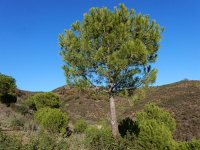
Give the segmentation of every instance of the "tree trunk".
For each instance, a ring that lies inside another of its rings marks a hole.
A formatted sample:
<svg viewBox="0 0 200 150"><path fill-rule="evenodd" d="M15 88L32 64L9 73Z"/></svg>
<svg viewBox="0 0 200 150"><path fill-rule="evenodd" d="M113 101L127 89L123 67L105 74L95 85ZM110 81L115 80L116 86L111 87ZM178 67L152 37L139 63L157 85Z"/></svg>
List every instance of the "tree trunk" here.
<svg viewBox="0 0 200 150"><path fill-rule="evenodd" d="M113 95L110 95L110 111L111 115L110 113L111 117L111 125L113 137L115 138L119 135L118 126L116 112L115 105L115 101Z"/></svg>

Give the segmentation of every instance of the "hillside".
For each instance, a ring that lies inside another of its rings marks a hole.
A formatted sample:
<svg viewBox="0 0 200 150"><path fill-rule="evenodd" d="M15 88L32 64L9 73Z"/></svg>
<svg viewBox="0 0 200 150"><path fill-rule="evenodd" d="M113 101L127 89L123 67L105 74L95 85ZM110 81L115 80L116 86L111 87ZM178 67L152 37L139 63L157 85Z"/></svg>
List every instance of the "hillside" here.
<svg viewBox="0 0 200 150"><path fill-rule="evenodd" d="M176 120L177 124L177 128L174 138L178 140L190 140L195 137L200 139L200 81L181 81L176 83L155 87L151 87L147 92L146 98L140 101L134 106L130 106L128 98L116 97L116 104L118 119L119 121L125 117L129 117L134 118L134 112L141 110L146 103L151 102L155 102L160 106L164 108L172 114ZM107 95L95 95L91 93L81 92L74 88L67 88L63 86L52 91L58 94L61 98L63 102L62 105L62 109L68 113L73 123L77 118L83 117L87 122L92 123L99 121L103 119L109 119L109 103ZM28 96L35 93L18 90L17 91L20 100L22 100Z"/></svg>

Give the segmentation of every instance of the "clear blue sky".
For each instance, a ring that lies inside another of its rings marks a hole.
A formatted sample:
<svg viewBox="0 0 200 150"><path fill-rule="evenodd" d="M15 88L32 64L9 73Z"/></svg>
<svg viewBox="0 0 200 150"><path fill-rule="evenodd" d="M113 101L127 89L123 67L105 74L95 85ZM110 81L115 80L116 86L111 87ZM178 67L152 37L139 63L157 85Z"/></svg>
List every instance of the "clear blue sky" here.
<svg viewBox="0 0 200 150"><path fill-rule="evenodd" d="M63 85L65 84L65 80L64 73L61 67L63 63L59 53L60 49L58 43L58 35L66 29L70 28L70 25L77 20L82 20L83 16L83 13L87 12L92 7L100 7L105 6L111 9L120 3L124 3L129 8L134 8L136 12L140 12L143 14L149 14L151 18L155 19L161 26L165 27L165 30L159 52L159 58L155 66L159 69L156 85L160 85L177 81L187 78L193 80L200 80L200 46L200 0L123 0L71 0L0 0L0 71L1 73L13 76L17 81L18 88L26 90L37 91L48 91Z"/></svg>

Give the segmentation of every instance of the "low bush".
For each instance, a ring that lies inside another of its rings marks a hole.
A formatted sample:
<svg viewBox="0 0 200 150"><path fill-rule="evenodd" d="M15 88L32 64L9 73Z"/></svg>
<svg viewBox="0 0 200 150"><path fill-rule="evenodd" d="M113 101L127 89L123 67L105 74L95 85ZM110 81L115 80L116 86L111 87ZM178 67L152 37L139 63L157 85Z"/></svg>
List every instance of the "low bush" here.
<svg viewBox="0 0 200 150"><path fill-rule="evenodd" d="M70 137L66 138L66 142L69 147L68 149L71 150L89 150L87 149L86 149L85 138L85 134L78 134L74 133L76 134L72 134Z"/></svg>
<svg viewBox="0 0 200 150"><path fill-rule="evenodd" d="M173 139L173 137L171 131L164 125L159 124L156 120L145 120L143 121L138 123L140 131L136 141L137 145L137 149L165 149L174 150L176 147L176 143Z"/></svg>
<svg viewBox="0 0 200 150"><path fill-rule="evenodd" d="M136 116L136 120L139 130L139 132L136 139L136 143L135 145L137 149L168 149L172 150L176 148L176 143L172 135L173 131L175 131L176 125L175 120L171 117L169 113L164 111L164 110L155 105L156 104L149 104L145 105L145 107L143 111L137 113Z"/></svg>
<svg viewBox="0 0 200 150"><path fill-rule="evenodd" d="M87 128L87 124L85 120L81 119L77 121L75 125L74 131L77 133L83 133L86 129Z"/></svg>
<svg viewBox="0 0 200 150"><path fill-rule="evenodd" d="M167 112L161 108L160 108L153 103L152 103L145 105L144 110L140 112L139 111L136 115L137 120L138 124L139 122L143 122L145 120L152 120L152 119L156 121L157 123L161 125L165 125L172 133L174 132L176 128L176 124L175 119L171 117L170 113Z"/></svg>
<svg viewBox="0 0 200 150"><path fill-rule="evenodd" d="M29 107L30 108L34 110L40 110L38 109L46 107L55 108L59 108L60 106L60 101L59 96L51 92L46 92L48 93L38 93L32 96L27 99L26 103Z"/></svg>
<svg viewBox="0 0 200 150"><path fill-rule="evenodd" d="M20 140L14 137L12 137L8 136L1 131L0 132L0 150L21 150L22 148L22 146Z"/></svg>
<svg viewBox="0 0 200 150"><path fill-rule="evenodd" d="M177 148L177 150L199 150L200 148L200 140L194 140L190 141L184 142L179 142Z"/></svg>
<svg viewBox="0 0 200 150"><path fill-rule="evenodd" d="M54 108L50 108L46 107L47 108L42 108L37 111L34 116L35 120L44 128L51 132L59 132L67 127L68 121L69 121L69 117L59 109Z"/></svg>
<svg viewBox="0 0 200 150"><path fill-rule="evenodd" d="M112 133L110 128L106 126L102 126L99 130L96 126L89 126L86 130L86 146L87 144L88 148L94 150L92 149L104 150L113 149L113 147L115 144L115 142L112 136Z"/></svg>
<svg viewBox="0 0 200 150"><path fill-rule="evenodd" d="M53 136L48 133L42 132L38 134L36 138L35 136L32 140L31 138L30 144L29 142L25 147L25 149L30 150L67 150L68 148L67 144L62 141L64 140L59 141Z"/></svg>

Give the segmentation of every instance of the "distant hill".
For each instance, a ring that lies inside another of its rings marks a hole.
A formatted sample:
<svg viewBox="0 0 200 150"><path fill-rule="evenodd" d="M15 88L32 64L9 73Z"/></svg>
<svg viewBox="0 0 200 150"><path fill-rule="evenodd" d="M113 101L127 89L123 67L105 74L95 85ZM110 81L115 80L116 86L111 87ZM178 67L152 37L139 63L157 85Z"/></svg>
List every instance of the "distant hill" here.
<svg viewBox="0 0 200 150"><path fill-rule="evenodd" d="M118 119L119 121L125 117L129 117L134 118L135 112L141 110L146 103L151 102L155 102L160 106L164 108L172 114L176 120L177 124L177 128L174 138L178 140L190 140L193 138L200 138L200 81L182 81L174 83L156 87L152 87L145 93L147 94L145 99L140 101L134 106L130 106L128 99L122 97L116 96L116 104ZM73 123L77 118L82 117L89 122L93 123L102 119L109 119L109 103L107 95L98 95L90 94L86 92L81 92L74 88L67 88L64 86L51 91L60 95L63 102L62 105L62 109L68 113ZM17 90L18 96L20 101L31 95L35 93L29 92L25 91Z"/></svg>

